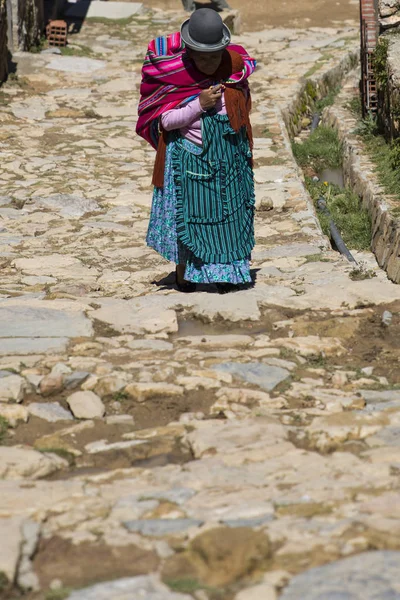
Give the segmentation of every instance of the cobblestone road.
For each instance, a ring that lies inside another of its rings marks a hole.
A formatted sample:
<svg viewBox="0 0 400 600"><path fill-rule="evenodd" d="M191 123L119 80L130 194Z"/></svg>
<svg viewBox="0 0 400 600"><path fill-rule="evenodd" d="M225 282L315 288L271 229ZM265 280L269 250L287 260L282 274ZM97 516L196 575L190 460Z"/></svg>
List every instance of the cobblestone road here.
<svg viewBox="0 0 400 600"><path fill-rule="evenodd" d="M398 547L400 538L399 483L400 462L399 287L389 282L370 254L355 254L377 277L356 282L349 276L353 267L330 249L320 230L293 158L281 113L294 99L303 77L327 72L358 46L355 28L292 30L275 28L236 37L260 62L253 81L257 206L256 225L257 243L252 260L257 282L253 290L222 296L202 290L187 297L174 290L173 267L144 245L151 200L152 150L134 135L141 62L148 39L178 27L182 15L156 12L136 17L128 25L87 22L72 40L73 56L18 54L18 75L0 89L0 409L2 432L0 451L0 580L5 598L20 597L17 587L26 589L28 599L113 600L185 600L272 600L281 596L290 599L400 598ZM392 312L390 326L381 323L384 310ZM346 558L369 550L365 557Z"/></svg>

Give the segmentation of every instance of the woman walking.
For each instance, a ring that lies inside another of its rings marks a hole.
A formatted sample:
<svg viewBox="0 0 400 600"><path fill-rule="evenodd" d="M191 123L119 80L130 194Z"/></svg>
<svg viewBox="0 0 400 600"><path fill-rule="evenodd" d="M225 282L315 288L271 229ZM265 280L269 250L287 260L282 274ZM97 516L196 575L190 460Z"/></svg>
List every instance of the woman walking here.
<svg viewBox="0 0 400 600"><path fill-rule="evenodd" d="M181 26L181 32L154 40L150 43L142 71L141 95L137 133L150 143L157 151L153 175L154 193L147 239L147 243L165 258L176 263L176 280L178 289L184 292L194 292L197 283L216 283L220 292L230 291L251 283L249 259L254 243L254 188L252 166L252 135L249 117L251 101L247 80L257 65L241 46L230 44L230 33L218 13L210 9L199 9Z"/></svg>

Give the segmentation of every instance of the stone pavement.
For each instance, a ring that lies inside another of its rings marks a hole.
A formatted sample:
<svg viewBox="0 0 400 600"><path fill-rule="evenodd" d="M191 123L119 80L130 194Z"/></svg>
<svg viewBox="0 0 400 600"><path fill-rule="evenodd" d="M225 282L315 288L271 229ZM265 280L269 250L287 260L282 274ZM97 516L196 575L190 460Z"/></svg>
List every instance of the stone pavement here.
<svg viewBox="0 0 400 600"><path fill-rule="evenodd" d="M148 39L177 27L183 15L157 12L135 16L128 25L87 22L73 41L76 56L18 54L18 77L0 89L0 268L0 426L9 423L0 447L0 578L4 598L20 597L8 584L27 590L26 599L197 600L275 600L282 592L282 599L362 599L371 579L380 599L400 598L398 559L400 526L399 489L400 391L399 387L400 291L377 266L371 253L355 254L364 266L357 271L333 251L322 234L293 159L280 112L292 102L304 75L329 71L357 44L355 29L267 30L237 37L260 62L253 81L257 205L254 289L224 296L204 289L186 297L174 289L173 267L144 245L151 200L150 182L154 152L134 135L141 62ZM326 583L320 593L317 586L321 576Z"/></svg>

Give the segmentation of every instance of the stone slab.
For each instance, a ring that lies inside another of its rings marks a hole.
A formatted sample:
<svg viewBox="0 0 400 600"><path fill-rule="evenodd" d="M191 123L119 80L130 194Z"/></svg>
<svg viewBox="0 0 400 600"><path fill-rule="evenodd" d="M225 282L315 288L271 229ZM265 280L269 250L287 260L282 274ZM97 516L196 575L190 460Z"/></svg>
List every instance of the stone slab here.
<svg viewBox="0 0 400 600"><path fill-rule="evenodd" d="M22 355L48 353L55 353L62 352L66 349L69 339L65 337L59 338L51 338L47 337L37 338L20 338L0 338L0 356Z"/></svg>
<svg viewBox="0 0 400 600"><path fill-rule="evenodd" d="M66 600L137 600L141 599L146 600L193 600L192 596L173 592L168 587L161 583L157 577L152 576L142 576L131 578L126 578L94 585L94 586L72 592Z"/></svg>
<svg viewBox="0 0 400 600"><path fill-rule="evenodd" d="M44 307L34 307L17 305L5 305L4 303L0 305L0 334L2 338L10 338L14 337L19 338L24 337L28 338L53 337L59 338L64 337L70 337L91 336L93 332L91 323L82 312L75 311L71 312Z"/></svg>
<svg viewBox="0 0 400 600"><path fill-rule="evenodd" d="M56 57L49 62L45 67L48 69L64 72L87 74L97 71L105 67L107 65L104 61L83 57L67 56L62 56L60 57Z"/></svg>
<svg viewBox="0 0 400 600"><path fill-rule="evenodd" d="M273 258L300 257L305 257L318 254L322 251L318 246L302 243L296 243L294 244L286 244L265 250L259 251L255 251L253 255L253 259L258 261Z"/></svg>
<svg viewBox="0 0 400 600"><path fill-rule="evenodd" d="M192 527L200 527L203 523L202 521L191 519L176 519L140 519L124 522L123 525L130 531L140 533L146 536L159 536L170 535L182 532Z"/></svg>
<svg viewBox="0 0 400 600"><path fill-rule="evenodd" d="M53 403L32 403L27 407L30 414L37 417L49 422L56 422L62 420L73 420L73 415L68 411L63 408L57 401Z"/></svg>
<svg viewBox="0 0 400 600"><path fill-rule="evenodd" d="M271 391L280 383L287 379L290 375L289 371L280 367L266 365L261 363L237 363L231 362L229 363L223 363L214 366L214 370L228 372L251 384L256 385L267 391Z"/></svg>
<svg viewBox="0 0 400 600"><path fill-rule="evenodd" d="M144 7L142 3L130 2L106 2L86 0L81 0L75 3L70 3L65 12L66 17L73 17L82 19L89 18L104 18L112 20L125 19L129 18L135 15L141 15L144 11Z"/></svg>
<svg viewBox="0 0 400 600"><path fill-rule="evenodd" d="M398 600L400 596L400 552L379 551L364 553L320 567L312 569L294 577L281 596L280 600L378 600Z"/></svg>
<svg viewBox="0 0 400 600"><path fill-rule="evenodd" d="M61 216L67 218L79 218L87 213L96 212L100 209L99 205L93 200L69 194L57 194L46 197L48 198L34 198L34 205L38 207L42 207L51 209L57 212Z"/></svg>
<svg viewBox="0 0 400 600"><path fill-rule="evenodd" d="M389 402L400 402L400 390L383 390L379 391L371 390L359 390L360 395L365 399L367 405L374 404L385 404ZM382 405L382 410L384 407Z"/></svg>
<svg viewBox="0 0 400 600"><path fill-rule="evenodd" d="M20 549L22 542L22 530L21 532L22 523L20 517L16 517L9 519L0 518L0 538L2 542L0 545L0 572L4 574L7 578L8 582L13 582L16 574L20 555Z"/></svg>

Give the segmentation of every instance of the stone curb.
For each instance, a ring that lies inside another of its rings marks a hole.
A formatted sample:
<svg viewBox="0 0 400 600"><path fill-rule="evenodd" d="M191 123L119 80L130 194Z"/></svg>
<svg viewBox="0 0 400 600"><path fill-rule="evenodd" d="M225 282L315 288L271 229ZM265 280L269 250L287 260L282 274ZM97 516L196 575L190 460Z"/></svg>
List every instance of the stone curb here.
<svg viewBox="0 0 400 600"><path fill-rule="evenodd" d="M359 137L353 133L357 125L357 120L345 106L354 96L353 88L358 86L358 75L354 71L348 78L346 85L336 99L334 105L325 109L323 116L324 123L335 128L343 145L343 169L345 183L362 198L362 204L369 213L372 221L372 235L371 248L375 255L379 266L386 271L389 278L395 283L400 283L400 220L390 212L396 206L390 196L385 194L374 172L374 164L365 153L362 142Z"/></svg>

